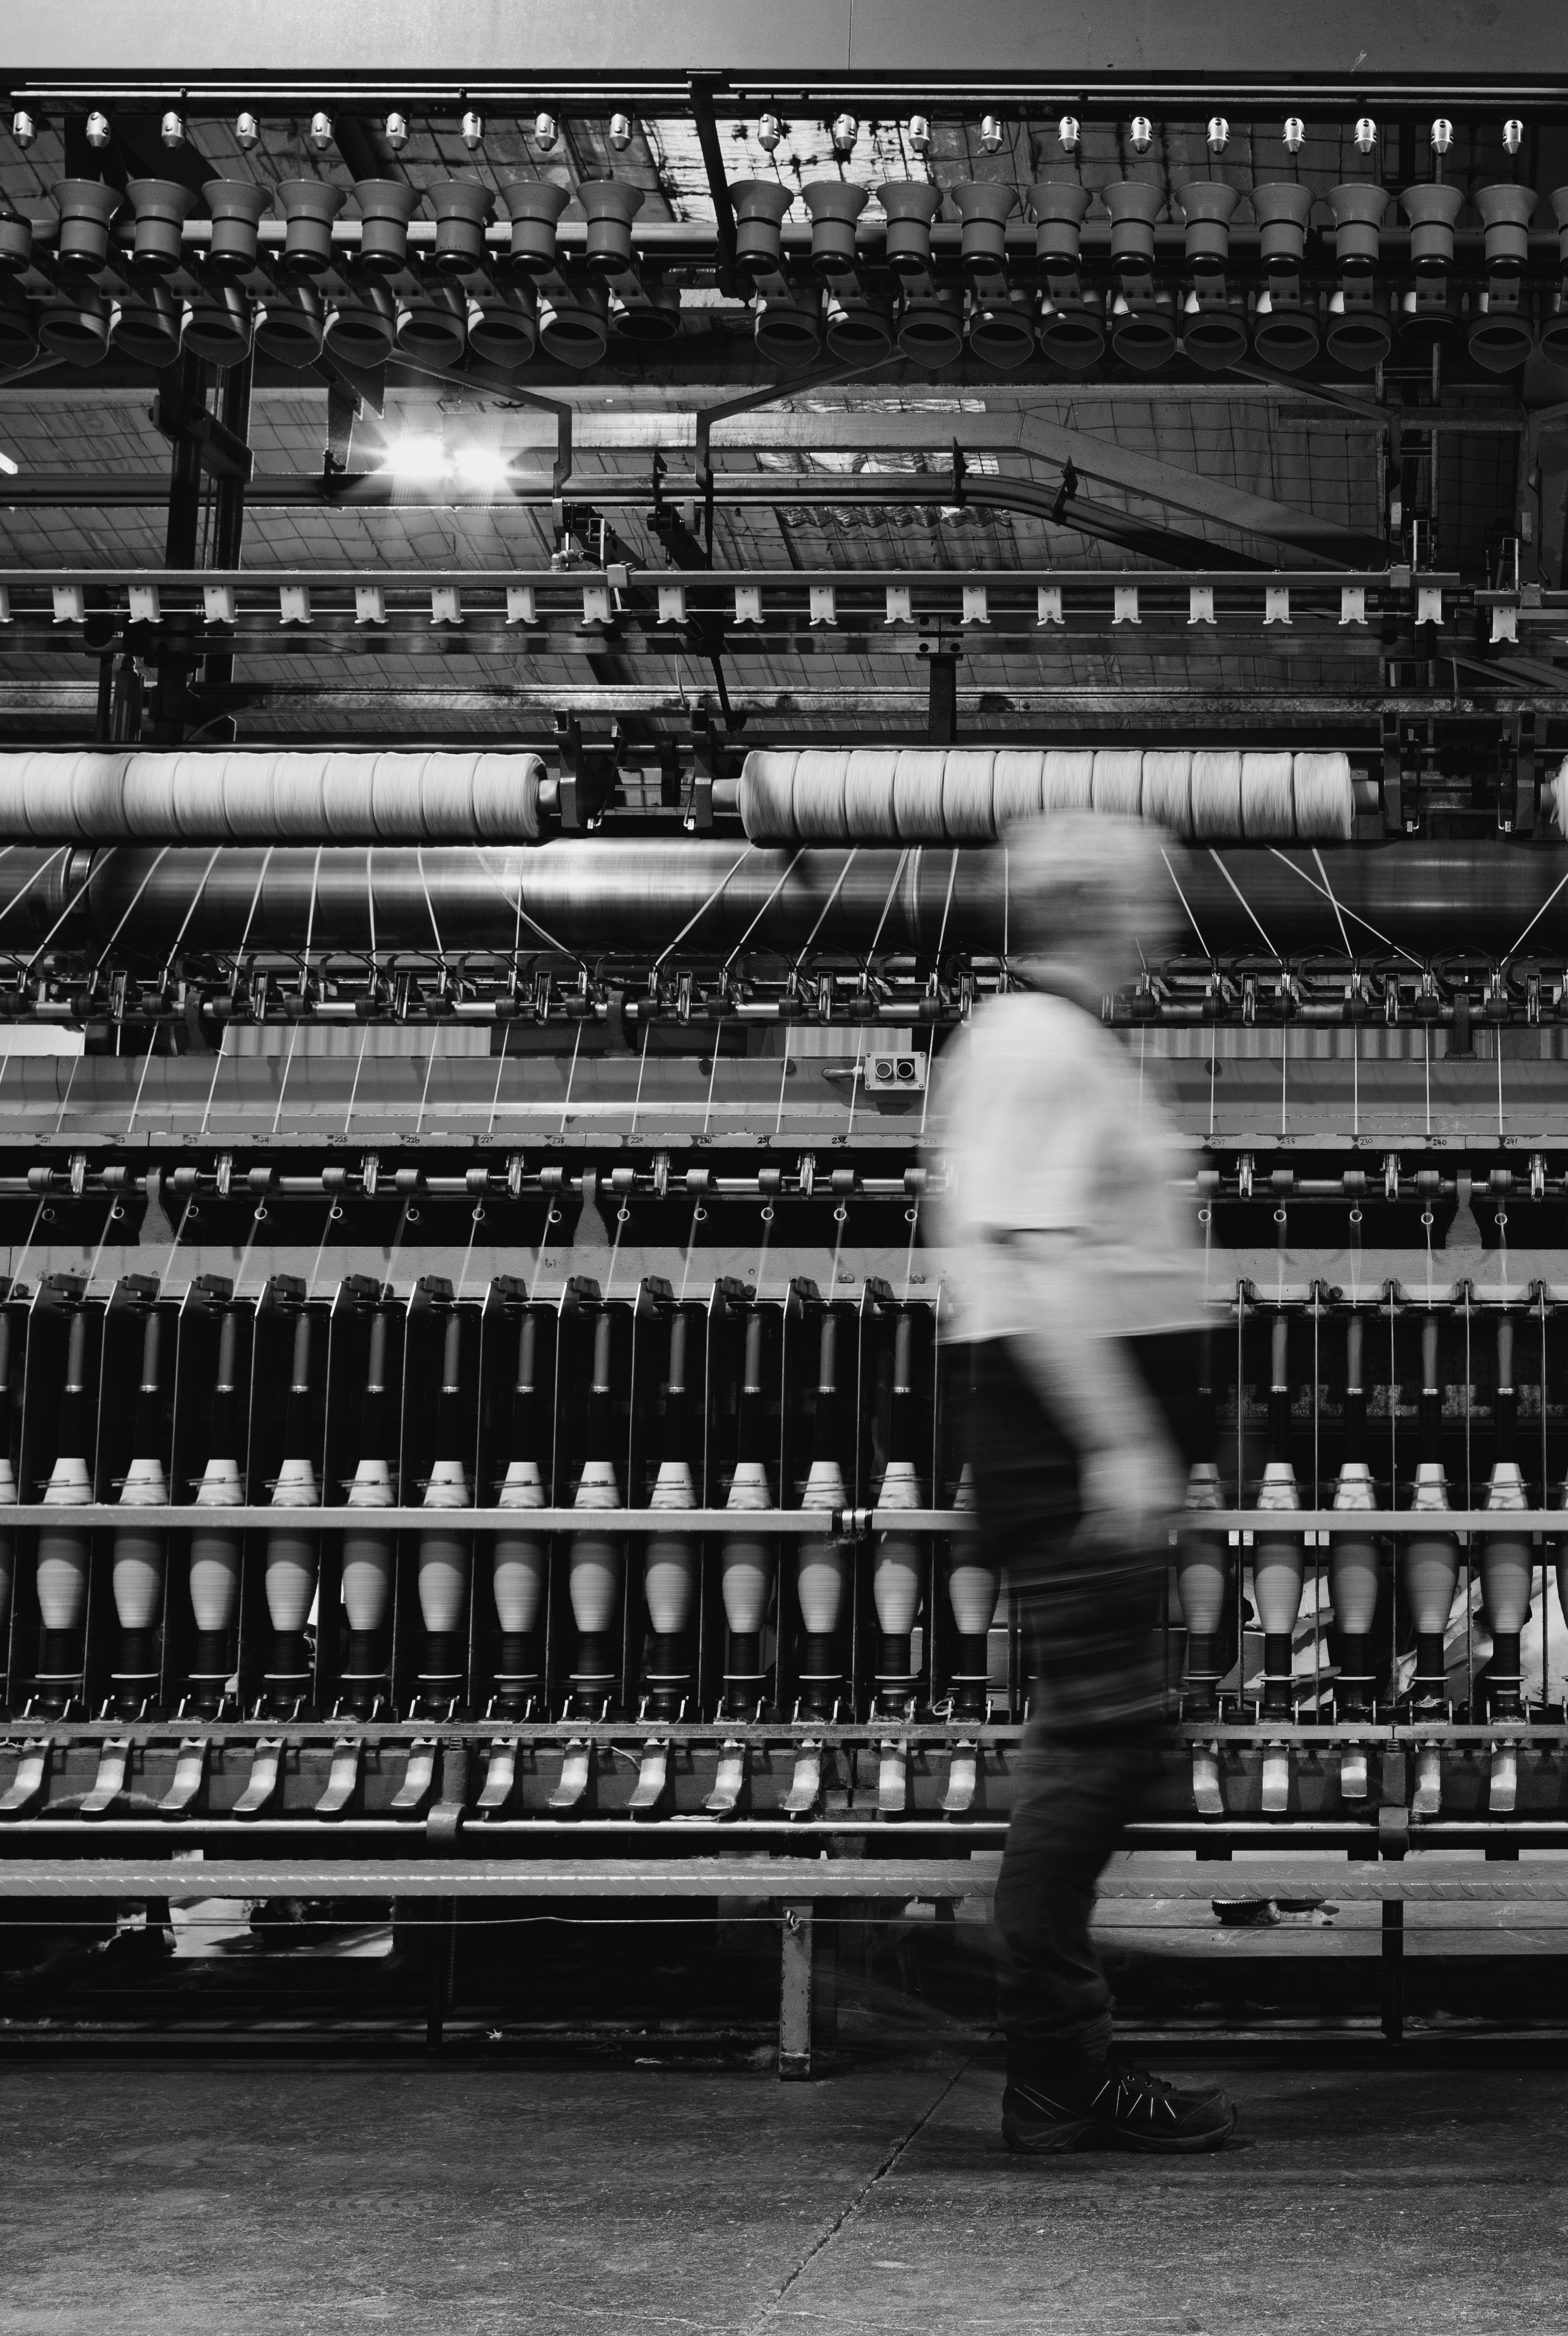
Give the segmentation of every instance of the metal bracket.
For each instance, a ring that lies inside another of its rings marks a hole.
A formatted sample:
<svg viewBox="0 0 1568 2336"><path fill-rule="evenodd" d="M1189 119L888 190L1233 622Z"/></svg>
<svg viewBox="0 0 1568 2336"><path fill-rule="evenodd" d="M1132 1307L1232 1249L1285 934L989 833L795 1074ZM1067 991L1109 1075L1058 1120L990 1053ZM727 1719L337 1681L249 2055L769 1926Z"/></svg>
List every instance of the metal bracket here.
<svg viewBox="0 0 1568 2336"><path fill-rule="evenodd" d="M1220 1778L1218 1744L1194 1747L1193 1756L1193 1794L1194 1806L1200 1815L1217 1816L1224 1814Z"/></svg>
<svg viewBox="0 0 1568 2336"><path fill-rule="evenodd" d="M1511 1744L1497 1744L1492 1749L1489 1765L1488 1789L1488 1809L1495 1814L1510 1814L1515 1809L1517 1790L1517 1747Z"/></svg>
<svg viewBox="0 0 1568 2336"><path fill-rule="evenodd" d="M1417 1816L1436 1816L1440 1811L1442 1779L1440 1749L1433 1744L1419 1748L1417 1755L1416 1788L1411 1806L1412 1814Z"/></svg>
<svg viewBox="0 0 1568 2336"><path fill-rule="evenodd" d="M284 1744L282 1738L261 1738L256 1746L248 1781L233 1811L234 1816L249 1818L258 1815L276 1794L281 1777Z"/></svg>
<svg viewBox="0 0 1568 2336"><path fill-rule="evenodd" d="M638 1780L629 1803L630 1810L637 1815L651 1815L663 1800L669 1782L669 1747L667 1741L651 1740L644 1746Z"/></svg>
<svg viewBox="0 0 1568 2336"><path fill-rule="evenodd" d="M879 1747L877 1808L879 1815L901 1815L907 1811L909 1798L909 1754L907 1743L885 1740Z"/></svg>
<svg viewBox="0 0 1568 2336"><path fill-rule="evenodd" d="M421 1807L433 1787L437 1747L434 1739L416 1738L411 1746L404 1780L391 1804L394 1814L403 1815L415 1814Z"/></svg>
<svg viewBox="0 0 1568 2336"><path fill-rule="evenodd" d="M1267 1814L1283 1814L1288 1810L1290 1798L1290 1762L1289 1747L1282 1743L1271 1743L1265 1747L1262 1764L1261 1792L1261 1808Z"/></svg>
<svg viewBox="0 0 1568 2336"><path fill-rule="evenodd" d="M566 1747L560 1781L548 1800L551 1811L560 1812L577 1809L587 1800L590 1780L592 1747L585 1741L573 1739Z"/></svg>
<svg viewBox="0 0 1568 2336"><path fill-rule="evenodd" d="M1339 1790L1341 1800L1365 1800L1368 1792L1368 1757L1365 1746L1349 1745L1341 1751L1339 1769Z"/></svg>
<svg viewBox="0 0 1568 2336"><path fill-rule="evenodd" d="M190 1808L200 1790L205 1774L209 1746L207 1738L188 1738L181 1741L178 1753L173 1778L168 1792L159 1805L160 1814L168 1817L180 1817Z"/></svg>
<svg viewBox="0 0 1568 2336"><path fill-rule="evenodd" d="M131 1747L130 1738L110 1738L101 1747L99 1766L94 1785L82 1801L82 1815L92 1818L104 1815L121 1796L125 1788L131 1761Z"/></svg>
<svg viewBox="0 0 1568 2336"><path fill-rule="evenodd" d="M731 1739L721 1744L714 1786L704 1805L710 1815L724 1816L734 1815L740 1806L745 1792L748 1769L747 1747L742 1742Z"/></svg>
<svg viewBox="0 0 1568 2336"><path fill-rule="evenodd" d="M818 1806L822 1792L823 1747L819 1743L807 1743L798 1751L791 1786L783 1805L786 1814L793 1817L811 1815Z"/></svg>
<svg viewBox="0 0 1568 2336"><path fill-rule="evenodd" d="M947 1781L940 1804L943 1815L962 1815L973 1806L979 1787L979 1750L975 1745L960 1743L954 1747L950 1762Z"/></svg>
<svg viewBox="0 0 1568 2336"><path fill-rule="evenodd" d="M505 1807L514 1789L516 1778L517 1747L514 1742L496 1738L490 1746L485 1782L480 1795L477 1806L482 1814L498 1812Z"/></svg>
<svg viewBox="0 0 1568 2336"><path fill-rule="evenodd" d="M359 1738L340 1738L335 1745L328 1780L316 1805L315 1814L318 1816L340 1815L349 1805L357 1786L364 1746Z"/></svg>

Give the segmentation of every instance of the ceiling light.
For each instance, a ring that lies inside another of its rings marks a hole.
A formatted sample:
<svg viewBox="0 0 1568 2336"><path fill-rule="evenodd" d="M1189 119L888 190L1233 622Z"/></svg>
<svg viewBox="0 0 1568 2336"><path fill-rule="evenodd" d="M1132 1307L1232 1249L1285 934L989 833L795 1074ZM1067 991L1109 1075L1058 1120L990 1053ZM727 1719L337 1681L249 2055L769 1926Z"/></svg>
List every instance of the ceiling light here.
<svg viewBox="0 0 1568 2336"><path fill-rule="evenodd" d="M996 154L1005 142L1004 126L1000 118L993 114L982 116L979 131L979 142L982 151L988 154Z"/></svg>
<svg viewBox="0 0 1568 2336"><path fill-rule="evenodd" d="M542 151L549 151L557 144L560 134L559 124L555 117L548 112L541 112L536 115L533 131L534 142Z"/></svg>
<svg viewBox="0 0 1568 2336"><path fill-rule="evenodd" d="M1358 119L1355 126L1354 140L1358 151L1365 155L1372 153L1375 150L1378 141L1378 125L1372 118L1364 116Z"/></svg>
<svg viewBox="0 0 1568 2336"><path fill-rule="evenodd" d="M911 151L923 158L930 152L932 140L929 118L921 113L911 116L908 127L908 142Z"/></svg>
<svg viewBox="0 0 1568 2336"><path fill-rule="evenodd" d="M1079 145L1081 133L1079 122L1076 117L1067 114L1061 117L1057 125L1057 136L1059 144L1064 151L1069 153L1076 151Z"/></svg>
<svg viewBox="0 0 1568 2336"><path fill-rule="evenodd" d="M507 454L498 447L470 445L457 449L452 459L452 467L466 484L477 488L494 490L504 485L509 474L510 463Z"/></svg>
<svg viewBox="0 0 1568 2336"><path fill-rule="evenodd" d="M1437 117L1432 123L1430 132L1430 141L1433 151L1439 155L1446 155L1451 149L1453 138L1453 124L1446 117Z"/></svg>
<svg viewBox="0 0 1568 2336"><path fill-rule="evenodd" d="M1513 117L1505 122L1503 132L1503 139L1505 151L1510 156L1518 155L1523 145L1524 126L1521 119Z"/></svg>
<svg viewBox="0 0 1568 2336"><path fill-rule="evenodd" d="M1130 130L1130 143L1134 151L1140 155L1147 152L1153 141L1153 126L1149 118L1141 114L1133 119Z"/></svg>
<svg viewBox="0 0 1568 2336"><path fill-rule="evenodd" d="M312 114L308 129L309 143L317 151L326 151L334 143L334 125L332 116L324 110L318 110Z"/></svg>
<svg viewBox="0 0 1568 2336"><path fill-rule="evenodd" d="M623 112L615 112L609 117L608 134L610 148L618 152L624 151L631 142L633 135L633 123L630 116Z"/></svg>
<svg viewBox="0 0 1568 2336"><path fill-rule="evenodd" d="M257 117L252 112L243 111L237 116L234 133L237 142L243 151L250 151L258 144L260 137L260 126Z"/></svg>
<svg viewBox="0 0 1568 2336"><path fill-rule="evenodd" d="M462 114L460 123L460 134L466 148L472 152L482 144L484 134L483 118L476 110L467 109Z"/></svg>
<svg viewBox="0 0 1568 2336"><path fill-rule="evenodd" d="M441 478L448 467L446 453L441 438L435 435L409 433L386 451L385 468L402 482L432 481Z"/></svg>
<svg viewBox="0 0 1568 2336"><path fill-rule="evenodd" d="M34 143L37 134L36 122L32 113L24 109L17 109L13 114L12 130L13 138L17 146L24 150Z"/></svg>
<svg viewBox="0 0 1568 2336"><path fill-rule="evenodd" d="M1223 152L1228 145L1230 134L1230 125L1225 118L1219 116L1210 118L1207 127L1207 143L1210 151L1217 154Z"/></svg>
<svg viewBox="0 0 1568 2336"><path fill-rule="evenodd" d="M387 113L384 126L384 134L386 144L394 151L400 151L409 140L410 128L406 115L398 110Z"/></svg>
<svg viewBox="0 0 1568 2336"><path fill-rule="evenodd" d="M94 110L87 117L85 134L89 144L96 150L102 150L108 146L112 133L110 123L107 117L102 111Z"/></svg>
<svg viewBox="0 0 1568 2336"><path fill-rule="evenodd" d="M1291 116L1287 118L1283 126L1283 142L1287 151L1293 155L1300 153L1304 144L1306 136L1305 125L1300 117Z"/></svg>
<svg viewBox="0 0 1568 2336"><path fill-rule="evenodd" d="M770 154L775 151L782 140L782 125L778 116L770 112L765 112L759 118L757 136L759 144L765 151Z"/></svg>
<svg viewBox="0 0 1568 2336"><path fill-rule="evenodd" d="M170 109L163 113L160 126L161 139L165 147L171 150L179 148L185 141L185 122L178 111Z"/></svg>

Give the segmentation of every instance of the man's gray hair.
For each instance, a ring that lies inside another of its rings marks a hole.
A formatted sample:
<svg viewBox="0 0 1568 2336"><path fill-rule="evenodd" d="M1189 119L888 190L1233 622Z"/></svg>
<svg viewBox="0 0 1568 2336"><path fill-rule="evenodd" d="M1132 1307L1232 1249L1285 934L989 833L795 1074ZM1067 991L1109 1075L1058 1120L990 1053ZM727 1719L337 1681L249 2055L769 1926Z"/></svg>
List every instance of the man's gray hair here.
<svg viewBox="0 0 1568 2336"><path fill-rule="evenodd" d="M1159 826L1137 819L1067 810L1008 825L1002 836L1007 907L1008 949L1011 955L1055 953L1091 937L1118 937L1138 943L1150 961L1157 961L1171 947L1181 909L1170 861L1179 848Z"/></svg>

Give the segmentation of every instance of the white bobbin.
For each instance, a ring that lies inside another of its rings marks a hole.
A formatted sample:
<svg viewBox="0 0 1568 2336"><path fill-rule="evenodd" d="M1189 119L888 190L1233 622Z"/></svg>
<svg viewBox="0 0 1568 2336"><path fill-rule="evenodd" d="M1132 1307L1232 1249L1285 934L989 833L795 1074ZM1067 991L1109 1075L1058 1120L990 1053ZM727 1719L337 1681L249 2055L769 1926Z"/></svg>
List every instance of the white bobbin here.
<svg viewBox="0 0 1568 2336"><path fill-rule="evenodd" d="M1191 835L1195 842L1234 840L1242 834L1241 787L1242 778L1242 755L1233 752L1195 750L1193 755L1190 784Z"/></svg>
<svg viewBox="0 0 1568 2336"><path fill-rule="evenodd" d="M1010 823L1038 815L1042 812L1045 757L1041 749L1000 749L995 754L992 779L992 810L994 832L999 833Z"/></svg>
<svg viewBox="0 0 1568 2336"><path fill-rule="evenodd" d="M1247 840L1277 842L1294 839L1293 758L1289 752L1252 752L1242 754L1241 789L1242 829Z"/></svg>
<svg viewBox="0 0 1568 2336"><path fill-rule="evenodd" d="M852 841L884 842L895 832L894 784L899 759L897 749L854 749L850 754L844 792L846 833Z"/></svg>
<svg viewBox="0 0 1568 2336"><path fill-rule="evenodd" d="M943 749L908 749L900 754L895 777L894 803L897 841L907 843L940 843L945 839L941 815L943 774L948 753Z"/></svg>
<svg viewBox="0 0 1568 2336"><path fill-rule="evenodd" d="M1192 752L1150 750L1143 755L1143 785L1142 806L1144 817L1186 839L1192 832L1191 780L1193 759Z"/></svg>
<svg viewBox="0 0 1568 2336"><path fill-rule="evenodd" d="M1327 753L1298 752L1293 758L1293 801L1295 830L1298 839L1312 841L1347 841L1353 835L1354 790L1349 758L1342 751Z"/></svg>
<svg viewBox="0 0 1568 2336"><path fill-rule="evenodd" d="M749 751L745 759L737 798L746 837L761 843L782 843L794 838L793 786L798 750L772 750Z"/></svg>
<svg viewBox="0 0 1568 2336"><path fill-rule="evenodd" d="M947 841L956 843L992 841L996 832L993 813L993 790L994 750L950 750L945 760L941 799L943 829Z"/></svg>
<svg viewBox="0 0 1568 2336"><path fill-rule="evenodd" d="M1144 755L1141 749L1125 750L1100 750L1095 754L1090 806L1096 813L1135 818L1141 815Z"/></svg>
<svg viewBox="0 0 1568 2336"><path fill-rule="evenodd" d="M839 841L847 835L844 794L849 759L848 750L807 749L801 751L795 765L792 809L792 832L799 837Z"/></svg>
<svg viewBox="0 0 1568 2336"><path fill-rule="evenodd" d="M1045 812L1091 809L1094 758L1092 750L1048 750L1045 756L1042 787L1042 807Z"/></svg>

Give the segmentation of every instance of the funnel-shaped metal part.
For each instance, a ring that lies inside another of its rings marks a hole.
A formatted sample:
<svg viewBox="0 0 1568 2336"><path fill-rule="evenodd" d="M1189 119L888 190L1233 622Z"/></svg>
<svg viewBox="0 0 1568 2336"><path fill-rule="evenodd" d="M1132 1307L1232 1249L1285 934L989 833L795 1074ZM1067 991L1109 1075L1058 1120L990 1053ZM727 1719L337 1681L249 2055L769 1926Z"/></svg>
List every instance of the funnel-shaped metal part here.
<svg viewBox="0 0 1568 2336"><path fill-rule="evenodd" d="M847 364L875 365L891 355L894 344L892 308L885 303L834 293L829 295L826 309L825 336L827 346L833 356Z"/></svg>
<svg viewBox="0 0 1568 2336"><path fill-rule="evenodd" d="M326 347L338 352L347 362L367 367L384 364L391 354L395 339L396 313L390 293L377 282L356 283L335 306L325 326Z"/></svg>
<svg viewBox="0 0 1568 2336"><path fill-rule="evenodd" d="M1006 297L989 297L979 293L971 295L969 345L972 353L984 363L998 371L1014 371L1032 358L1037 346L1030 300L1027 293L1018 292Z"/></svg>
<svg viewBox="0 0 1568 2336"><path fill-rule="evenodd" d="M1298 372L1315 358L1321 345L1321 333L1314 309L1293 300L1277 303L1267 290L1260 295L1254 310L1253 346L1256 355L1265 363L1284 372Z"/></svg>
<svg viewBox="0 0 1568 2336"><path fill-rule="evenodd" d="M250 181L221 180L209 181L203 191L212 223L207 263L207 272L217 277L241 277L258 265L259 220L271 206L271 190Z"/></svg>
<svg viewBox="0 0 1568 2336"><path fill-rule="evenodd" d="M906 297L899 316L897 336L901 354L912 362L932 370L956 361L963 350L963 310L961 296L956 289L943 288L914 297Z"/></svg>
<svg viewBox="0 0 1568 2336"><path fill-rule="evenodd" d="M171 291L161 281L151 281L138 286L121 303L112 322L112 345L134 362L162 369L176 361L180 353L181 310Z"/></svg>
<svg viewBox="0 0 1568 2336"><path fill-rule="evenodd" d="M1102 303L1097 294L1086 290L1078 300L1071 302L1043 301L1037 326L1040 350L1053 364L1074 375L1086 373L1101 361L1106 343Z"/></svg>
<svg viewBox="0 0 1568 2336"><path fill-rule="evenodd" d="M1381 228L1389 200L1384 188L1366 182L1346 182L1330 189L1328 199L1335 223L1337 263L1342 275L1362 276L1373 273L1378 262Z"/></svg>
<svg viewBox="0 0 1568 2336"><path fill-rule="evenodd" d="M923 275L930 269L931 252L931 225L940 211L942 199L940 189L920 180L884 182L875 190L887 219L886 256L887 265L899 275Z"/></svg>
<svg viewBox="0 0 1568 2336"><path fill-rule="evenodd" d="M546 353L579 370L602 361L609 343L609 294L602 281L584 277L550 297L540 299L540 337Z"/></svg>
<svg viewBox="0 0 1568 2336"><path fill-rule="evenodd" d="M137 179L127 183L126 194L135 212L133 262L138 268L155 275L170 275L181 265L183 255L182 225L198 200L193 190L178 182L154 179Z"/></svg>
<svg viewBox="0 0 1568 2336"><path fill-rule="evenodd" d="M440 273L463 275L482 267L485 255L485 229L493 214L493 199L488 187L472 179L451 179L433 182L427 191L437 227L432 261Z"/></svg>
<svg viewBox="0 0 1568 2336"><path fill-rule="evenodd" d="M398 351L415 362L443 369L461 362L467 346L467 304L457 287L433 283L410 300L399 302L395 330Z"/></svg>
<svg viewBox="0 0 1568 2336"><path fill-rule="evenodd" d="M1467 332L1467 347L1472 359L1485 371L1500 375L1514 371L1529 358L1537 343L1530 315L1514 303L1512 294L1508 306L1495 305L1487 292L1480 293Z"/></svg>
<svg viewBox="0 0 1568 2336"><path fill-rule="evenodd" d="M1119 295L1111 306L1110 336L1115 355L1135 370L1146 373L1162 368L1176 353L1178 337L1174 297L1162 290L1150 299L1131 303Z"/></svg>
<svg viewBox="0 0 1568 2336"><path fill-rule="evenodd" d="M507 180L499 188L498 200L511 225L511 261L513 268L529 277L550 273L556 267L557 225L571 197L569 190L549 181L538 180Z"/></svg>
<svg viewBox="0 0 1568 2336"><path fill-rule="evenodd" d="M784 364L808 359L820 352L823 332L821 296L813 288L791 287L780 293L770 292L758 305L755 331L755 344L761 353L772 362Z"/></svg>
<svg viewBox="0 0 1568 2336"><path fill-rule="evenodd" d="M122 204L117 190L95 180L68 179L56 183L53 191L59 213L59 230L56 255L61 268L95 272L107 265L110 225Z"/></svg>
<svg viewBox="0 0 1568 2336"><path fill-rule="evenodd" d="M77 280L67 299L43 311L38 325L38 345L63 361L83 368L100 363L108 347L113 316L110 301L97 287Z"/></svg>
<svg viewBox="0 0 1568 2336"><path fill-rule="evenodd" d="M360 264L365 273L384 277L400 272L407 264L407 229L419 199L417 190L404 183L376 179L355 181L353 193L362 219Z"/></svg>
<svg viewBox="0 0 1568 2336"><path fill-rule="evenodd" d="M1528 255L1528 230L1538 200L1534 189L1510 184L1499 184L1481 188L1474 198L1485 229L1485 254L1488 273L1499 276L1516 276L1522 273Z"/></svg>
<svg viewBox="0 0 1568 2336"><path fill-rule="evenodd" d="M1029 204L1036 222L1036 258L1041 267L1060 272L1076 270L1081 258L1081 227L1092 200L1091 191L1074 180L1039 181L1028 188Z"/></svg>
<svg viewBox="0 0 1568 2336"><path fill-rule="evenodd" d="M751 278L778 272L782 266L782 223L795 201L794 191L775 180L752 180L734 183L729 190L735 210L736 231L736 265L743 275Z"/></svg>
<svg viewBox="0 0 1568 2336"><path fill-rule="evenodd" d="M577 192L588 223L585 260L590 274L605 277L621 274L630 269L632 258L631 225L644 200L642 190L613 179L582 183Z"/></svg>
<svg viewBox="0 0 1568 2336"><path fill-rule="evenodd" d="M1250 197L1260 230L1261 255L1265 268L1286 272L1299 269L1304 258L1306 234L1313 199L1310 189L1291 181L1254 187Z"/></svg>
<svg viewBox="0 0 1568 2336"><path fill-rule="evenodd" d="M1181 338L1183 354L1204 370L1217 371L1240 362L1246 355L1249 337L1245 310L1241 301L1201 298L1196 293L1190 295L1183 311Z"/></svg>
<svg viewBox="0 0 1568 2336"><path fill-rule="evenodd" d="M468 336L470 350L484 362L508 370L530 362L538 346L537 296L531 282L521 279L482 290L469 301Z"/></svg>
<svg viewBox="0 0 1568 2336"><path fill-rule="evenodd" d="M967 269L992 272L1005 266L1007 223L1018 207L1015 189L994 182L959 182L950 191L962 220L961 259Z"/></svg>
<svg viewBox="0 0 1568 2336"><path fill-rule="evenodd" d="M1340 289L1331 296L1325 322L1324 343L1333 361L1355 372L1369 373L1388 356L1394 337L1384 302L1356 298Z"/></svg>
<svg viewBox="0 0 1568 2336"><path fill-rule="evenodd" d="M850 181L833 180L810 182L801 191L813 222L812 265L822 275L852 271L857 260L855 224L868 199L867 190Z"/></svg>
<svg viewBox="0 0 1568 2336"><path fill-rule="evenodd" d="M278 187L276 199L282 207L286 220L286 240L280 263L284 273L297 277L310 277L325 273L332 262L332 226L346 200L344 190L320 180L310 179L284 181Z"/></svg>
<svg viewBox="0 0 1568 2336"><path fill-rule="evenodd" d="M1188 266L1199 273L1222 273L1228 264L1231 221L1240 200L1239 190L1214 180L1188 180L1174 190L1184 221L1184 255Z"/></svg>
<svg viewBox="0 0 1568 2336"><path fill-rule="evenodd" d="M1399 199L1411 229L1411 263L1417 274L1441 274L1452 266L1454 252L1454 230L1465 199L1461 189L1448 185L1427 184L1404 190Z"/></svg>
<svg viewBox="0 0 1568 2336"><path fill-rule="evenodd" d="M183 349L223 370L241 362L250 354L255 328L249 301L238 287L220 278L214 280L204 279L185 309L182 337Z"/></svg>
<svg viewBox="0 0 1568 2336"><path fill-rule="evenodd" d="M12 213L0 217L0 276L19 275L30 265L34 237L33 222L23 215Z"/></svg>
<svg viewBox="0 0 1568 2336"><path fill-rule="evenodd" d="M1161 190L1144 181L1118 181L1104 189L1103 199L1112 219L1112 258L1118 266L1148 267L1154 256L1154 229L1164 206Z"/></svg>

